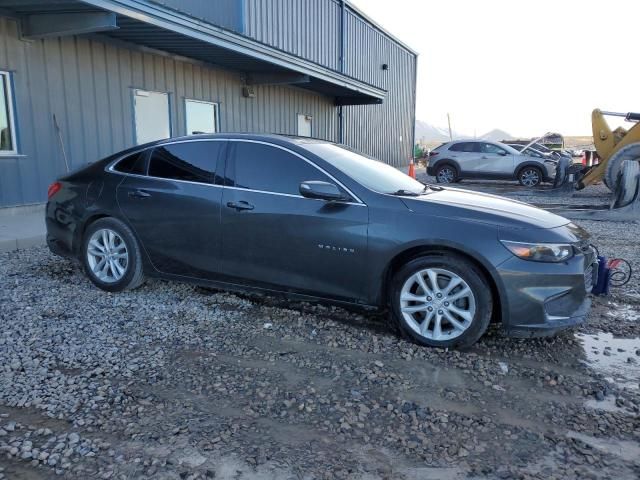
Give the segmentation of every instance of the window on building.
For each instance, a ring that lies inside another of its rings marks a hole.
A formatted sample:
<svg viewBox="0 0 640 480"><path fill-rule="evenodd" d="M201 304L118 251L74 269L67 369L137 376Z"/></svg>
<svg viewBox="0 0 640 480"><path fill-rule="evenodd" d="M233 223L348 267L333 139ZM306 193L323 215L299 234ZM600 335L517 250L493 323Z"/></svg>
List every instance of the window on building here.
<svg viewBox="0 0 640 480"><path fill-rule="evenodd" d="M186 127L187 135L206 134L216 133L218 130L218 104L209 102L188 99L185 100L186 120Z"/></svg>
<svg viewBox="0 0 640 480"><path fill-rule="evenodd" d="M223 150L225 142L219 141L192 141L156 147L151 154L148 171L148 175L154 177L204 183L214 183L216 168L220 154Z"/></svg>
<svg viewBox="0 0 640 480"><path fill-rule="evenodd" d="M13 97L10 74L7 72L0 72L0 155L5 154L13 154L17 153L15 123L13 111Z"/></svg>
<svg viewBox="0 0 640 480"><path fill-rule="evenodd" d="M297 114L297 136L312 137L312 118L310 115L302 114Z"/></svg>
<svg viewBox="0 0 640 480"><path fill-rule="evenodd" d="M171 135L171 131L169 109L169 97L167 93L146 91L137 89L134 94L135 130L137 144L142 144L157 140L169 138Z"/></svg>
<svg viewBox="0 0 640 480"><path fill-rule="evenodd" d="M281 149L264 144L248 142L233 142L235 149L230 177L234 186L253 190L294 195L300 195L299 190L300 182L316 180L332 182L329 178L315 167L301 158Z"/></svg>

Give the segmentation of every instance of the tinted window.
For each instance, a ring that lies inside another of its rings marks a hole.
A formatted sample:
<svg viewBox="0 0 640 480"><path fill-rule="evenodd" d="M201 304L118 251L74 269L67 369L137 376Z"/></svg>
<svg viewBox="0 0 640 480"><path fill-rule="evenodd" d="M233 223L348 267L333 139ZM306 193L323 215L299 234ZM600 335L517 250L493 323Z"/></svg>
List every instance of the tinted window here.
<svg viewBox="0 0 640 480"><path fill-rule="evenodd" d="M365 187L381 193L391 193L401 190L418 194L425 192L425 185L417 181L393 167L382 162L372 159L353 151L334 144L322 142L310 142L301 145L306 149L317 155Z"/></svg>
<svg viewBox="0 0 640 480"><path fill-rule="evenodd" d="M179 180L207 183L214 183L217 161L226 142L214 141L195 141L162 146L155 148L152 153L149 166L149 176Z"/></svg>
<svg viewBox="0 0 640 480"><path fill-rule="evenodd" d="M483 153L492 154L506 154L507 152L506 150L495 145L486 143L482 143L482 151Z"/></svg>
<svg viewBox="0 0 640 480"><path fill-rule="evenodd" d="M233 185L237 187L270 192L299 195L299 185L304 181L318 180L331 182L330 178L302 159L281 149L267 145L248 142L233 142L235 153L231 171L229 176Z"/></svg>
<svg viewBox="0 0 640 480"><path fill-rule="evenodd" d="M142 151L128 156L120 161L114 166L114 170L124 173L128 173L142 175L146 175L145 168L145 159L146 151Z"/></svg>
<svg viewBox="0 0 640 480"><path fill-rule="evenodd" d="M462 152L467 152L467 153L476 151L475 144L472 142L461 142L463 143L458 143L451 146L449 150L453 151Z"/></svg>

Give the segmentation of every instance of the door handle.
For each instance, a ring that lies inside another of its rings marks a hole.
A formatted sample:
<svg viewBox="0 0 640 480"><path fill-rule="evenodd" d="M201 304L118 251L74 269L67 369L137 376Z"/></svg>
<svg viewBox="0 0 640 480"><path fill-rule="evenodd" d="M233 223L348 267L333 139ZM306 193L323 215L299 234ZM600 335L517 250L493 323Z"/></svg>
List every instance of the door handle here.
<svg viewBox="0 0 640 480"><path fill-rule="evenodd" d="M254 206L245 201L241 201L237 202L229 202L227 203L227 207L235 209L238 211L247 210L253 210Z"/></svg>
<svg viewBox="0 0 640 480"><path fill-rule="evenodd" d="M128 196L132 198L142 199L146 198L151 197L151 194L143 190L141 190L137 189L138 190L129 191Z"/></svg>

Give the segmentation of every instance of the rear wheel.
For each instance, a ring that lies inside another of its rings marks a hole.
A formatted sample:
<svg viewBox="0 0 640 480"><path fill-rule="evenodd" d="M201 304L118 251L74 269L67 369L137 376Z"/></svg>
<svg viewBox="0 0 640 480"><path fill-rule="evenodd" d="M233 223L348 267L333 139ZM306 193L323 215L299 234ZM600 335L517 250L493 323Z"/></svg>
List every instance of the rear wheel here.
<svg viewBox="0 0 640 480"><path fill-rule="evenodd" d="M436 181L439 183L454 183L458 181L458 175L456 170L453 166L449 164L445 164L438 167L436 171Z"/></svg>
<svg viewBox="0 0 640 480"><path fill-rule="evenodd" d="M543 177L541 169L534 167L529 167L529 166L521 169L518 174L518 180L521 185L527 187L534 187L538 185L542 182Z"/></svg>
<svg viewBox="0 0 640 480"><path fill-rule="evenodd" d="M102 218L89 225L85 234L82 251L82 259L88 278L98 287L109 292L117 292L138 287L144 281L140 247L132 232L126 224L114 218Z"/></svg>
<svg viewBox="0 0 640 480"><path fill-rule="evenodd" d="M394 318L402 332L411 339L421 345L446 348L467 347L476 342L485 332L490 322L492 311L492 300L491 291L482 272L473 264L460 256L449 254L422 256L409 262L397 272L392 283L392 310Z"/></svg>

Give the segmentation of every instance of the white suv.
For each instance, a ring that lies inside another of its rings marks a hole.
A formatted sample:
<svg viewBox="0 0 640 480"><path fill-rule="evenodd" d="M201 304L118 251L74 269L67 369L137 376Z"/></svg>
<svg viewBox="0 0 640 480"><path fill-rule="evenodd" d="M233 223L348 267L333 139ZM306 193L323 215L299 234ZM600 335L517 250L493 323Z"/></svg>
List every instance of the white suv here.
<svg viewBox="0 0 640 480"><path fill-rule="evenodd" d="M465 178L484 179L499 179L518 180L522 186L533 187L545 181L552 181L555 176L557 161L549 159L534 157L520 152L505 144L481 140L464 140L445 143L434 150L430 153L427 170L428 174L436 177L438 183L453 183Z"/></svg>

